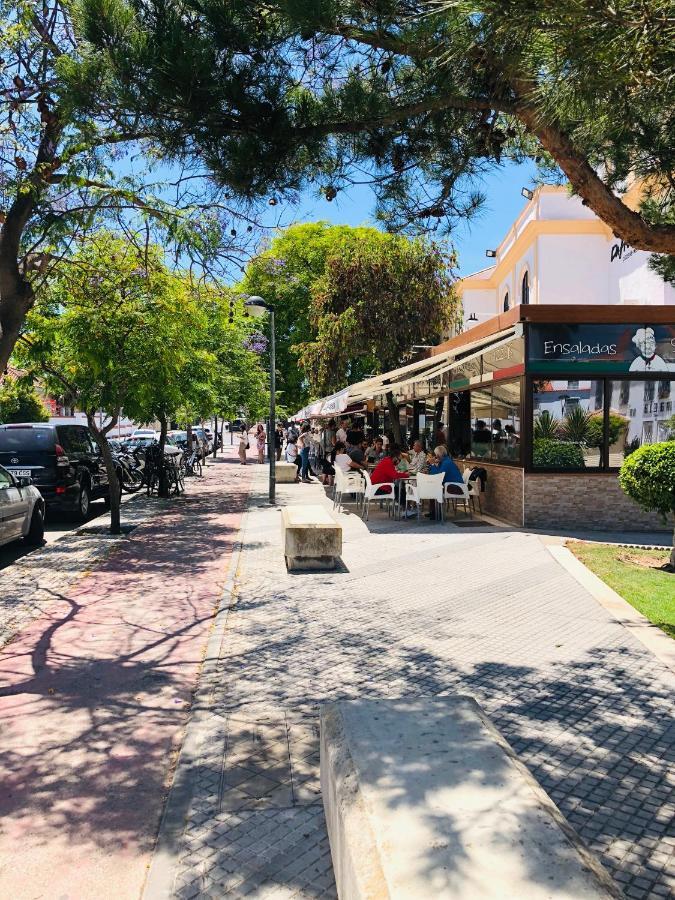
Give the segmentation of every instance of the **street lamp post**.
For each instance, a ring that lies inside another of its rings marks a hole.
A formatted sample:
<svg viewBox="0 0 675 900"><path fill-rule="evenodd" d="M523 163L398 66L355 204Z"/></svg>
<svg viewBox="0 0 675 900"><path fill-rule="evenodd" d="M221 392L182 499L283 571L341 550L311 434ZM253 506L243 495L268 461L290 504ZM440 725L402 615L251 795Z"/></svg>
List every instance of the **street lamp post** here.
<svg viewBox="0 0 675 900"><path fill-rule="evenodd" d="M244 303L245 309L255 316L260 316L268 313L270 317L270 405L268 429L269 482L269 502L275 504L275 488L276 484L275 467L276 458L275 449L276 416L275 405L275 395L276 389L275 380L275 327L274 308L266 303L264 299L258 296L251 296Z"/></svg>

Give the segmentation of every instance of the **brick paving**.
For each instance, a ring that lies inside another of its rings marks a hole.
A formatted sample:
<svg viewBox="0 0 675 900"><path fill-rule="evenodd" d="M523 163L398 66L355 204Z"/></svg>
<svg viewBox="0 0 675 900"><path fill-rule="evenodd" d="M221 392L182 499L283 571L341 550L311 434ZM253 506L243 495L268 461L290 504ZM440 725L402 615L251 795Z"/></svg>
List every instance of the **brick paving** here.
<svg viewBox="0 0 675 900"><path fill-rule="evenodd" d="M74 585L88 571L129 540L126 536L91 534L86 531L109 521L107 513L52 543L34 551L0 572L0 648L13 639L20 630L43 613L65 591ZM134 495L122 505L122 521L124 525L136 526L150 519L162 509L166 502L155 499L148 500L144 495Z"/></svg>
<svg viewBox="0 0 675 900"><path fill-rule="evenodd" d="M52 897L62 900L125 900L139 897L158 828L167 783L186 721L216 609L221 599L248 491L249 472L231 456L208 466L204 479L190 480L187 496L149 504L133 513L146 520L123 540L78 534L59 541L1 572L6 627L14 637L0 651L0 897L18 900Z"/></svg>
<svg viewBox="0 0 675 900"><path fill-rule="evenodd" d="M162 835L163 859L150 876L145 899L211 897L315 898L336 896L318 782L318 713L321 702L338 698L440 696L458 691L473 693L550 796L630 898L675 897L675 723L672 710L674 677L557 563L537 536L493 528L477 531L423 521L396 523L375 514L367 525L354 515L343 515L344 537L343 567L334 573L287 575L281 554L279 512L264 505L264 471L256 471L256 492L246 519L239 573L220 645L205 669L190 730L196 750L180 760L180 782L188 788L179 818L168 816ZM280 502L326 502L319 486L278 486Z"/></svg>

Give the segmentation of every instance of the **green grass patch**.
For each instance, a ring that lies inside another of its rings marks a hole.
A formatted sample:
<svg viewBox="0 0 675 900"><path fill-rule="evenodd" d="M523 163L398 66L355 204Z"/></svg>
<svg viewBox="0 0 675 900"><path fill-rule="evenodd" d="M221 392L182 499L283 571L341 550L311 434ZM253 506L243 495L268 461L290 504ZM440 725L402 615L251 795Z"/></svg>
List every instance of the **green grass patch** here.
<svg viewBox="0 0 675 900"><path fill-rule="evenodd" d="M577 558L649 620L675 639L675 574L660 570L660 566L668 562L669 551L630 548L613 545L576 542L567 542L567 546Z"/></svg>

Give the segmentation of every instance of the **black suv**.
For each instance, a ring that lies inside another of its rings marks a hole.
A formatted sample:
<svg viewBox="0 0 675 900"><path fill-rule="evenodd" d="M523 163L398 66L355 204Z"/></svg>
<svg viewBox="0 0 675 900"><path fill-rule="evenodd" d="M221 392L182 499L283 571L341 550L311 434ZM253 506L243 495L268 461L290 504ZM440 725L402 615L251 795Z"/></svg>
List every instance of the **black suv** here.
<svg viewBox="0 0 675 900"><path fill-rule="evenodd" d="M75 513L80 520L84 521L88 514L91 499L103 498L109 502L109 485L103 458L87 426L73 424L57 425L51 424L23 423L0 425L0 464L17 476L30 477L44 498L47 508Z"/></svg>

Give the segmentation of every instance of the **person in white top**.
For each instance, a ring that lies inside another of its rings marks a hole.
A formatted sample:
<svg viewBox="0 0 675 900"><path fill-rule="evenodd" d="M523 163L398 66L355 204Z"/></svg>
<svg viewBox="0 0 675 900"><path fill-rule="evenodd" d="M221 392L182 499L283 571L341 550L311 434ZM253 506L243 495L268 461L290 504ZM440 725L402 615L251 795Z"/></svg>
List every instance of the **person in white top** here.
<svg viewBox="0 0 675 900"><path fill-rule="evenodd" d="M336 441L342 443L346 443L347 438L346 425L348 424L346 420L342 419L339 427L336 433Z"/></svg>
<svg viewBox="0 0 675 900"><path fill-rule="evenodd" d="M335 452L336 452L334 464L335 467L341 469L346 474L351 471L350 464L351 464L351 460L346 450L346 446L343 442L338 442L335 447Z"/></svg>

